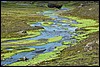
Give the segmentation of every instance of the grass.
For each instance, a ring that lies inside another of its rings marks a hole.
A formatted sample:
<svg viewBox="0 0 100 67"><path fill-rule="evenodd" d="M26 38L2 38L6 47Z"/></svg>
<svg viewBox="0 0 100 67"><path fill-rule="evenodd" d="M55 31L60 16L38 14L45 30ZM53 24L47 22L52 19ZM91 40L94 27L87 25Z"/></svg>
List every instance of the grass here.
<svg viewBox="0 0 100 67"><path fill-rule="evenodd" d="M56 59L59 58L60 51L67 47L68 46L62 45L64 46L60 46L56 48L55 48L53 52L49 52L44 54L40 54L35 57L31 60L26 61L22 62L23 61L13 63L8 65L9 66L24 66L33 65L44 61L51 60L55 59L56 57ZM58 54L57 55L57 53L58 53Z"/></svg>
<svg viewBox="0 0 100 67"><path fill-rule="evenodd" d="M79 3L73 2L69 2L65 4L64 3L63 8L65 8L74 9L78 4L79 6Z"/></svg>
<svg viewBox="0 0 100 67"><path fill-rule="evenodd" d="M50 38L49 37L48 42L53 42L58 41L62 39L62 36L55 36L57 37Z"/></svg>
<svg viewBox="0 0 100 67"><path fill-rule="evenodd" d="M93 3L83 3L84 6L79 8L79 5L76 6L76 8L73 9L65 12L61 13L61 15L63 15L63 16L76 16L76 17L85 18L85 19L94 19L94 20L99 20L99 4L96 4L96 2ZM80 2L80 5L82 2ZM91 10L89 10L90 8ZM74 6L75 6L75 5Z"/></svg>
<svg viewBox="0 0 100 67"><path fill-rule="evenodd" d="M49 26L53 24L53 22L42 22L42 25L45 26Z"/></svg>
<svg viewBox="0 0 100 67"><path fill-rule="evenodd" d="M71 23L73 21L71 20L62 20L61 22L67 23Z"/></svg>
<svg viewBox="0 0 100 67"><path fill-rule="evenodd" d="M62 44L65 45L70 45L71 44L70 40L69 42L63 41Z"/></svg>
<svg viewBox="0 0 100 67"><path fill-rule="evenodd" d="M1 33L1 37L3 38L7 37L5 38L11 37L9 38L14 37L19 37L17 36L21 37L26 35L17 34L16 32L20 31L21 30L30 30L35 29L29 25L32 23L35 23L39 21L51 20L50 19L50 18L46 16L39 15L37 12L41 12L45 10L48 10L50 8L37 7L33 5L25 6L24 7L21 5L20 5L13 3L5 3L7 4L3 3L1 5L1 30L2 28Z"/></svg>
<svg viewBox="0 0 100 67"><path fill-rule="evenodd" d="M30 30L31 31L27 31L27 35L22 37L10 38L2 38L1 41L2 42L9 40L19 40L27 38L35 37L40 35L40 31Z"/></svg>
<svg viewBox="0 0 100 67"><path fill-rule="evenodd" d="M18 45L43 45L47 43L52 42L58 41L62 39L62 36L55 36L57 37L50 38L43 41L41 40L43 39L39 40L22 40L15 42L5 42L4 44L10 45L11 44L16 45L20 44Z"/></svg>

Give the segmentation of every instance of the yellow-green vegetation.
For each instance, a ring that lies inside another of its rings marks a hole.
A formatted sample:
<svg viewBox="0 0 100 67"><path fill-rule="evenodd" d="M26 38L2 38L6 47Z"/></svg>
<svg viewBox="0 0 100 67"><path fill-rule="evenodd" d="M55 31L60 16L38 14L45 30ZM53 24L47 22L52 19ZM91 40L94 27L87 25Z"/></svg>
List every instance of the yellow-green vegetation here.
<svg viewBox="0 0 100 67"><path fill-rule="evenodd" d="M40 35L40 31L35 30L37 31L33 30L29 30L31 31L27 31L27 35L22 37L12 38L3 38L2 37L1 42L8 40L18 40L27 38L39 36Z"/></svg>
<svg viewBox="0 0 100 67"><path fill-rule="evenodd" d="M77 35L79 36L73 36L72 38L78 39L77 40L78 42L88 37L88 34L99 31L99 24L96 20L90 19L83 19L78 17L68 16L63 16L68 18L74 20L77 20L75 21L79 23L77 24L71 24L71 26L74 26L80 28L84 28L86 30L83 31L79 30L81 31L76 31L77 33L80 32L85 32L82 34Z"/></svg>
<svg viewBox="0 0 100 67"><path fill-rule="evenodd" d="M23 44L26 45L24 44L29 45L43 45L49 42L53 42L58 41L62 39L62 36L55 36L57 37L49 38L43 41L39 40L22 40L15 42L6 42L3 44L9 44L10 45L11 44L16 45L17 44L21 44L19 45Z"/></svg>
<svg viewBox="0 0 100 67"><path fill-rule="evenodd" d="M71 20L62 20L61 22L67 23L71 23L73 21Z"/></svg>
<svg viewBox="0 0 100 67"><path fill-rule="evenodd" d="M41 66L99 66L99 44L95 43L91 44L92 48L92 50L86 51L84 50L84 46L85 47L87 43L92 42L98 40L99 36L98 38L99 32L95 32L95 33L90 34L88 38L87 36L87 38L83 40L78 43L77 44L77 45L69 47L63 50L59 56L60 56L60 58L52 61L48 61L48 63L45 61L37 65L38 67L38 65Z"/></svg>
<svg viewBox="0 0 100 67"><path fill-rule="evenodd" d="M42 22L42 25L45 26L49 26L53 24L53 22Z"/></svg>
<svg viewBox="0 0 100 67"><path fill-rule="evenodd" d="M14 47L12 51L11 51L4 49L1 51L5 53L3 53L1 54L1 58L4 59L8 58L14 55L15 54L22 52L26 52L35 50L35 48L22 48L19 50L17 49L21 47ZM6 53L4 52L6 51ZM3 51L3 50L4 50L5 51Z"/></svg>
<svg viewBox="0 0 100 67"><path fill-rule="evenodd" d="M35 57L31 60L25 61L24 62L22 61L13 63L8 65L9 66L22 66L33 65L41 62L55 59L59 58L60 52L61 51L65 48L67 48L67 46L63 45L64 46L59 46L54 49L54 51L43 54L40 54Z"/></svg>
<svg viewBox="0 0 100 67"><path fill-rule="evenodd" d="M84 34L79 34L78 36L75 36L71 37L77 39L78 42L88 37L88 35Z"/></svg>
<svg viewBox="0 0 100 67"><path fill-rule="evenodd" d="M58 41L62 39L62 36L55 36L57 37L50 38L49 37L48 42L53 42Z"/></svg>
<svg viewBox="0 0 100 67"><path fill-rule="evenodd" d="M63 28L66 30L68 30L68 28Z"/></svg>
<svg viewBox="0 0 100 67"><path fill-rule="evenodd" d="M97 20L93 20L93 19L83 19L78 17L72 17L72 16L69 16L68 18L71 18L71 19L75 20L80 23L79 24L71 24L72 26L75 26L79 28L84 28L89 31L86 31L86 33L92 33L93 32L99 31L99 23L97 22ZM89 29L89 30L88 29Z"/></svg>
<svg viewBox="0 0 100 67"><path fill-rule="evenodd" d="M70 45L71 43L71 41L65 42L67 41L63 41L62 44L65 45Z"/></svg>
<svg viewBox="0 0 100 67"><path fill-rule="evenodd" d="M73 20L77 20L75 21L79 23L80 24L72 24L72 26L75 26L80 28L81 27L85 27L98 25L99 23L98 24L96 20L88 19L84 19L76 17L67 17L73 19Z"/></svg>
<svg viewBox="0 0 100 67"><path fill-rule="evenodd" d="M26 46L33 45L43 45L47 43L49 43L45 40L44 42L37 40L19 40L21 41L13 42L6 42L2 44L8 44L9 45L13 44L14 45L28 45Z"/></svg>

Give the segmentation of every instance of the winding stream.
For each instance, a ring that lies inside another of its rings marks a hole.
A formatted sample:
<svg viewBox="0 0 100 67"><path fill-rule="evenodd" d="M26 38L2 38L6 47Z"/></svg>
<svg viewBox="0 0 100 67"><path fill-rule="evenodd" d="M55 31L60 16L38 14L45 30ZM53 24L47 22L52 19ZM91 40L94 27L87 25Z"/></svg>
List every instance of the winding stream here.
<svg viewBox="0 0 100 67"><path fill-rule="evenodd" d="M45 38L46 39L51 38L57 36L62 36L63 37L62 40L58 41L59 42L54 42L50 43L40 46L26 46L29 48L36 48L36 50L29 52L22 52L12 56L11 58L7 58L7 59L1 61L1 65L10 64L15 62L19 60L17 59L24 57L24 56L30 59L31 59L36 56L36 55L41 54L48 52L53 51L56 46L61 46L63 41L71 41L69 40L74 41L71 43L75 43L77 41L75 39L71 39L72 36L77 35L75 32L76 27L71 27L70 24L74 24L78 23L73 20L72 19L70 23L61 22L63 21L61 20L70 20L68 18L64 18L59 16L57 16L56 11L52 10L47 10L49 11L45 11L39 14L41 14L47 16L51 17L49 18L53 18L56 20L52 21L53 20L47 22L53 22L53 24L49 26L43 26L41 23L43 22L38 22L35 24L30 25L33 26L40 26L44 27L45 30L41 32L41 35L33 38L32 37L30 38L25 39L28 40L33 40L44 39ZM46 50L38 53L36 51L40 49L44 49ZM18 41L20 40L15 40L13 41L7 41L10 42ZM64 28L69 28L67 30ZM72 33L73 34L70 33L71 31Z"/></svg>

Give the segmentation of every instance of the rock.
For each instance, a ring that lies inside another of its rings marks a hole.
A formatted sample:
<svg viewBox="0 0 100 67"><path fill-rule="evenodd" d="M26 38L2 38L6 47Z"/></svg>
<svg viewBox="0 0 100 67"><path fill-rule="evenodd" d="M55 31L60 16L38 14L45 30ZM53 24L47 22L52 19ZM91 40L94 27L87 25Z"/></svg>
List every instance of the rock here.
<svg viewBox="0 0 100 67"><path fill-rule="evenodd" d="M92 47L95 43L95 41L87 43L85 47L84 46L84 51L88 51L92 50Z"/></svg>
<svg viewBox="0 0 100 67"><path fill-rule="evenodd" d="M79 53L81 51L76 51Z"/></svg>
<svg viewBox="0 0 100 67"><path fill-rule="evenodd" d="M99 44L99 39L95 42L98 44Z"/></svg>
<svg viewBox="0 0 100 67"><path fill-rule="evenodd" d="M75 31L85 30L83 28L76 28Z"/></svg>
<svg viewBox="0 0 100 67"><path fill-rule="evenodd" d="M79 4L81 5L77 8L83 7L85 5L83 4Z"/></svg>
<svg viewBox="0 0 100 67"><path fill-rule="evenodd" d="M29 59L26 57L22 57L24 58L19 58L18 61L25 61Z"/></svg>
<svg viewBox="0 0 100 67"><path fill-rule="evenodd" d="M40 53L46 50L47 49L38 49L40 50L35 50L36 53Z"/></svg>
<svg viewBox="0 0 100 67"><path fill-rule="evenodd" d="M40 26L36 26L33 28L40 29L44 29L44 28Z"/></svg>
<svg viewBox="0 0 100 67"><path fill-rule="evenodd" d="M62 6L63 5L59 4L54 3L56 4L52 3L48 3L48 7L51 8L56 8L60 9Z"/></svg>
<svg viewBox="0 0 100 67"><path fill-rule="evenodd" d="M88 9L91 10L92 10L92 8Z"/></svg>
<svg viewBox="0 0 100 67"><path fill-rule="evenodd" d="M24 33L28 33L24 30L17 32L17 33L21 34Z"/></svg>

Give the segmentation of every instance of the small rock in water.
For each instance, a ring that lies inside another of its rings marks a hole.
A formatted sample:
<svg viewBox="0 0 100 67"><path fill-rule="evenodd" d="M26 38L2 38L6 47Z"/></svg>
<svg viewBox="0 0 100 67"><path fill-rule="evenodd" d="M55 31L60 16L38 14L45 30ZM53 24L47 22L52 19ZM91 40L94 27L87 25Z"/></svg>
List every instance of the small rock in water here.
<svg viewBox="0 0 100 67"><path fill-rule="evenodd" d="M24 58L19 58L18 61L25 61L29 59L26 57L22 57Z"/></svg>

